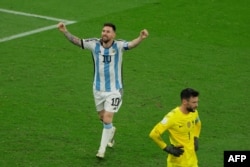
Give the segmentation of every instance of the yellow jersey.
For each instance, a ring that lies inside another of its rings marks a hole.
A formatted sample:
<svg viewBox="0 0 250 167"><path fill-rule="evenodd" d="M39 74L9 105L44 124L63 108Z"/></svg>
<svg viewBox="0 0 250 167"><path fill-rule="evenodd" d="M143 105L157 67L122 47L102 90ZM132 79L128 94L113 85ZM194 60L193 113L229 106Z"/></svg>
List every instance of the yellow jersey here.
<svg viewBox="0 0 250 167"><path fill-rule="evenodd" d="M192 112L187 113L189 114L185 114L179 109L181 108L177 107L171 111L167 114L164 117L153 129L150 133L150 137L158 144L161 149L164 149L167 145L166 143L161 136L166 131L170 132L169 133L170 144L172 144L175 146L182 146L184 150L184 154L179 157L175 157L174 155L170 154L169 153L168 160L167 158L168 163L179 165L181 167L195 167L198 162L195 151L194 146L194 137L199 137L201 129L201 122L199 118L198 111Z"/></svg>

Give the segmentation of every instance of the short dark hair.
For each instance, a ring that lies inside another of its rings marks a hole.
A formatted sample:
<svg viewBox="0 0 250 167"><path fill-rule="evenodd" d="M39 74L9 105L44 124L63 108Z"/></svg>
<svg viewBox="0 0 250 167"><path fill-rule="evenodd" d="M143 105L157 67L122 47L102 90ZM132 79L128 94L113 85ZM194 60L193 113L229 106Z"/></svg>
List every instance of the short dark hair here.
<svg viewBox="0 0 250 167"><path fill-rule="evenodd" d="M180 94L181 100L184 99L189 99L191 97L198 97L199 96L199 92L191 88L185 88L187 89L183 89Z"/></svg>
<svg viewBox="0 0 250 167"><path fill-rule="evenodd" d="M107 26L112 28L115 33L116 29L116 26L112 23L104 23L103 27L104 25L104 27Z"/></svg>

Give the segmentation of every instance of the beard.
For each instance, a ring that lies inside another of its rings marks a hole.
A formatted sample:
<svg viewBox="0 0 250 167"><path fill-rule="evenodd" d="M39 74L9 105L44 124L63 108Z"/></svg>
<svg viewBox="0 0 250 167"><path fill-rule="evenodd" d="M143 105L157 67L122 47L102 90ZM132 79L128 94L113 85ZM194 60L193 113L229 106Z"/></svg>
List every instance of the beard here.
<svg viewBox="0 0 250 167"><path fill-rule="evenodd" d="M104 43L108 43L110 40L108 37L104 36L102 38L102 42Z"/></svg>
<svg viewBox="0 0 250 167"><path fill-rule="evenodd" d="M187 107L187 109L186 107L187 111L191 112L195 112L195 110L196 108Z"/></svg>

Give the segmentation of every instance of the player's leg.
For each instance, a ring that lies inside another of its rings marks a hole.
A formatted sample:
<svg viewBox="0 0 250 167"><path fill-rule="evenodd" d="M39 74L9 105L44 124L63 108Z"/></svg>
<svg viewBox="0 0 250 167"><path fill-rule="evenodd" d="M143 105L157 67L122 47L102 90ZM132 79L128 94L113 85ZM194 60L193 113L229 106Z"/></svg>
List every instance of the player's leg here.
<svg viewBox="0 0 250 167"><path fill-rule="evenodd" d="M115 113L118 112L118 111L122 104L122 96L123 92L122 89L120 90L118 90L112 93L108 96L104 106L106 110L111 111ZM110 147L113 147L115 142L114 137L116 130L116 128L113 124L112 131L112 132L110 136L108 145L106 146Z"/></svg>
<svg viewBox="0 0 250 167"><path fill-rule="evenodd" d="M101 122L103 123L103 117L105 110L104 109L100 111L98 111L98 115ZM104 106L104 105L103 104L103 106Z"/></svg>
<svg viewBox="0 0 250 167"><path fill-rule="evenodd" d="M112 134L112 130L113 126L112 124L113 114L115 113L104 111L103 116L103 127L101 140L100 145L98 152L96 156L99 158L104 158L107 145L108 145L110 137Z"/></svg>
<svg viewBox="0 0 250 167"><path fill-rule="evenodd" d="M109 141L107 146L110 148L112 148L114 146L115 142L114 138L116 130L116 128L117 127L113 126L111 135L110 136Z"/></svg>
<svg viewBox="0 0 250 167"><path fill-rule="evenodd" d="M100 119L103 124L104 114L105 112L104 108L105 96L104 92L96 91L95 90L93 91L95 103L96 107L96 109L98 112L99 119ZM104 158L105 150L106 150L106 146L104 146L103 142L103 138L107 138L105 136L106 134L104 129L106 128L104 128L103 127L102 133L101 140L98 152L96 155L96 157L100 158ZM103 126L105 127L107 126L104 126L104 123Z"/></svg>
<svg viewBox="0 0 250 167"><path fill-rule="evenodd" d="M106 92L106 100L104 104L104 111L100 112L99 111L99 116L102 118L103 122L103 129L101 141L100 146L97 157L102 158L104 158L104 155L106 150L107 144L110 148L111 147L114 145L114 134L116 129L113 125L113 119L114 113L118 111L121 105L121 93L118 91L114 91L116 92Z"/></svg>

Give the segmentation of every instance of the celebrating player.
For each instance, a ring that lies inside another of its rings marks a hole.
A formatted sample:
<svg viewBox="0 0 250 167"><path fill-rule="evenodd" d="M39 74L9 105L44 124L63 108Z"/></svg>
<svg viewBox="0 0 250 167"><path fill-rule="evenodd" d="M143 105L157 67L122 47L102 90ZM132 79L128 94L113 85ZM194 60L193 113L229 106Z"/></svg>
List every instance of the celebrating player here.
<svg viewBox="0 0 250 167"><path fill-rule="evenodd" d="M198 162L196 152L198 149L198 139L200 134L201 128L201 122L199 118L198 112L196 109L198 106L198 100L199 92L191 88L187 88L182 90L180 95L181 99L181 106L177 107L168 113L152 130L149 135L153 140L153 141L159 145L159 147L168 153L167 163L167 167L198 167ZM165 131L169 132L170 143L168 144L165 143L161 136Z"/></svg>
<svg viewBox="0 0 250 167"><path fill-rule="evenodd" d="M61 21L58 25L58 29L62 32L69 41L83 49L87 49L91 51L93 57L95 70L94 76L93 87L93 92L96 109L98 113L100 119L103 123L103 128L100 145L98 152L95 156L99 158L104 158L106 149L107 146L111 147L114 145L114 141L113 137L116 129L112 124L114 115L119 109L122 103L122 90L123 86L122 79L122 66L123 52L133 48L140 44L144 39L148 37L148 31L145 29L141 31L139 36L133 40L128 42L124 40L115 40L116 32L116 26L111 23L105 23L102 29L101 38L97 38L81 39L73 35L69 32L64 24Z"/></svg>

